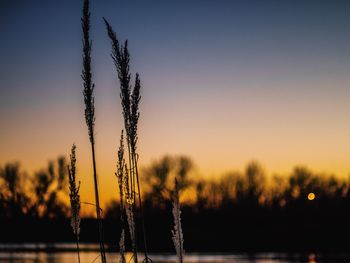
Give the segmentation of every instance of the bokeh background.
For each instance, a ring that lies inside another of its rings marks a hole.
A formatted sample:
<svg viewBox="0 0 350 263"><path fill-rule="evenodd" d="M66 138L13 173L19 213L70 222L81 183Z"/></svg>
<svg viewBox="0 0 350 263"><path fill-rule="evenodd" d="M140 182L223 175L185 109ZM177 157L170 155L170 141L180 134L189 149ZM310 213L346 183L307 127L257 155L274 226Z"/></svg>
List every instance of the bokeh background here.
<svg viewBox="0 0 350 263"><path fill-rule="evenodd" d="M204 208L218 210L234 215L248 211L247 217L255 218L257 211L268 209L274 212L286 209L299 220L294 208L303 216L307 210L336 216L328 224L327 217L315 216L325 224L306 226L318 233L326 225L331 225L343 218L349 205L350 139L350 87L350 4L345 1L223 1L218 3L211 1L150 1L144 2L92 1L92 59L95 88L97 162L103 208L113 213L111 200L118 197L115 173L120 132L123 126L119 94L119 84L110 54L110 46L101 17L108 18L121 40L128 39L131 56L131 71L141 73L142 93L138 148L144 181L144 192L149 198L149 212L155 211L153 205L160 200L166 210L171 177L178 172L184 159L187 163L186 178L188 185L180 197L191 213ZM53 203L67 204L67 195L60 183L59 161L47 169L48 160L57 160L58 155L68 157L72 143L76 142L78 177L81 182L81 199L86 202L93 202L92 168L88 136L85 124L81 74L82 64L81 1L15 1L3 0L0 4L0 160L3 204L14 202L17 194L23 192L31 200L21 212L25 214L42 198L42 208L35 207L35 216L56 216L44 213L52 192L56 193ZM35 191L35 185L40 185L40 175L49 178L52 174L52 184L41 194ZM4 174L15 170L21 182L11 190ZM156 170L160 167L168 167L169 177L158 179ZM296 222L292 216L282 228L288 228L290 222ZM305 220L295 227L302 232ZM84 207L84 214L91 215L91 209ZM309 200L309 193L315 194L315 200ZM277 226L268 216L271 226ZM233 211L231 206L244 209Z"/></svg>

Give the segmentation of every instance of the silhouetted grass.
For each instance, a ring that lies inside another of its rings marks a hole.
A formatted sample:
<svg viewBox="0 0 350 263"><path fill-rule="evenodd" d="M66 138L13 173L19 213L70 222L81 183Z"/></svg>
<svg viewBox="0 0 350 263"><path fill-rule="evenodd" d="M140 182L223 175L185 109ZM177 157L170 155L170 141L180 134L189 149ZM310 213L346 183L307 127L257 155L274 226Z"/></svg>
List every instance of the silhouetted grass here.
<svg viewBox="0 0 350 263"><path fill-rule="evenodd" d="M92 158L93 166L93 173L94 185L95 197L96 213L98 224L100 249L102 262L106 263L105 251L103 237L103 229L101 217L101 213L99 197L99 192L96 163L95 152L94 128L95 122L94 92L94 84L92 83L91 60L91 51L90 28L90 20L89 1L85 0L83 7L83 15L81 20L83 35L83 68L82 75L84 90L83 90L85 106L85 118L88 129L89 137L91 145Z"/></svg>
<svg viewBox="0 0 350 263"><path fill-rule="evenodd" d="M147 253L147 243L144 218L143 214L142 205L141 189L140 185L138 165L137 143L138 137L137 132L138 128L139 114L140 116L139 110L141 82L138 73L136 73L134 86L132 90L130 85L131 78L129 62L130 62L130 55L128 49L128 42L124 41L124 45L120 45L115 32L106 19L104 18L105 26L106 24L107 33L111 41L112 49L112 58L116 67L118 78L120 82L120 94L123 111L124 123L128 152L129 176L131 191L133 202L133 215L136 211L136 196L138 196L138 202L140 214L144 246L145 261L148 262L149 260ZM134 250L134 259L137 263L137 237L136 224L135 226L133 241L135 245ZM127 214L131 216L131 212L127 210Z"/></svg>
<svg viewBox="0 0 350 263"><path fill-rule="evenodd" d="M172 232L172 238L176 252L177 255L178 263L182 263L184 262L184 258L183 241L184 243L181 221L181 214L179 196L179 192L177 180L175 177L175 185L173 193L173 207L172 212L174 219L174 229L170 232Z"/></svg>
<svg viewBox="0 0 350 263"><path fill-rule="evenodd" d="M68 164L69 186L70 192L71 216L71 225L73 229L73 232L76 238L76 240L78 259L79 263L80 263L79 239L80 229L80 220L81 222L80 213L80 194L79 196L80 183L79 181L79 185L77 185L76 180L76 146L73 144L71 151L70 158L70 167Z"/></svg>
<svg viewBox="0 0 350 263"><path fill-rule="evenodd" d="M128 180L126 171L124 174L124 168L127 172L127 170L124 157L124 143L123 132L122 130L120 141L120 145L118 150L118 154L117 173L115 173L117 177L118 181L119 191L120 213L121 229L121 235L119 243L119 248L121 259L121 263L125 263L126 262L125 253L125 233L126 229L125 220L126 215L125 214L125 209L126 209L124 204L125 202L124 198L129 198L124 196L128 194L125 192L129 190L128 184Z"/></svg>

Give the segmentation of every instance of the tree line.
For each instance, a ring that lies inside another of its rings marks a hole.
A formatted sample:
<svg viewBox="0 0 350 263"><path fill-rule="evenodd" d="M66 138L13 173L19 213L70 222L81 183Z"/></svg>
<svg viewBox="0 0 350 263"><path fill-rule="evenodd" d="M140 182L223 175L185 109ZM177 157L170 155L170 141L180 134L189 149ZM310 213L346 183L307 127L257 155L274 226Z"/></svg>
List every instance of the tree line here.
<svg viewBox="0 0 350 263"><path fill-rule="evenodd" d="M216 178L205 177L195 174L194 164L190 158L183 156L164 156L143 169L141 175L141 182L144 198L143 202L146 211L165 210L171 208L171 199L173 188L173 178L177 176L182 205L185 209L197 212L209 210L260 209L286 210L291 209L304 209L312 205L321 208L327 209L344 208L348 207L350 199L350 180L346 178L340 178L333 175L327 175L314 172L305 167L295 167L289 175L267 175L261 165L255 161L249 162L243 172L231 172ZM69 207L67 203L68 187L67 163L65 157L59 157L54 161L49 161L46 168L40 170L31 175L22 170L18 162L8 163L0 167L0 217L6 218L19 217L44 218L67 217L69 213ZM118 216L118 200L113 200L108 203L105 213L106 217Z"/></svg>

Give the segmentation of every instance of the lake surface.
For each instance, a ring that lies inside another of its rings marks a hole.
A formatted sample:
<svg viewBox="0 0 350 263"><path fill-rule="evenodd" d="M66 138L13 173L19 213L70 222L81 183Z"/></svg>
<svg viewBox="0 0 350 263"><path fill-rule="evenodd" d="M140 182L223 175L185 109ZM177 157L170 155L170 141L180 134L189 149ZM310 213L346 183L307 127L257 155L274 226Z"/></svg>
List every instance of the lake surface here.
<svg viewBox="0 0 350 263"><path fill-rule="evenodd" d="M185 260L186 263L197 263L201 262L208 263L275 263L290 263L305 262L309 263L334 262L350 262L348 255L338 255L328 256L324 258L322 256L313 254L292 254L270 253L261 253L252 255L248 254L190 254L186 255ZM71 263L78 262L76 253L72 252L55 252L51 253L47 252L0 252L0 262L4 263ZM154 263L165 263L176 262L176 258L174 255L158 254L151 254L150 256ZM84 263L100 262L98 252L81 252L81 262ZM107 253L107 261L113 263L119 262L119 257L118 253ZM131 254L128 254L128 258L130 259Z"/></svg>
<svg viewBox="0 0 350 263"><path fill-rule="evenodd" d="M328 254L314 254L296 253L292 254L288 253L269 253L247 254L242 253L230 254L191 253L185 255L185 263L270 263L295 263L302 262L311 263L346 262L350 262L350 253ZM78 262L74 244L0 244L0 263L73 263ZM81 247L86 251L80 252L81 263L100 263L99 253L95 250L99 247L95 244L82 244ZM176 263L176 256L173 254L149 254L154 263ZM119 262L119 254L115 252L109 252L107 256L108 263L115 263ZM127 261L132 263L132 254L127 252ZM139 260L143 259L143 255L139 254Z"/></svg>

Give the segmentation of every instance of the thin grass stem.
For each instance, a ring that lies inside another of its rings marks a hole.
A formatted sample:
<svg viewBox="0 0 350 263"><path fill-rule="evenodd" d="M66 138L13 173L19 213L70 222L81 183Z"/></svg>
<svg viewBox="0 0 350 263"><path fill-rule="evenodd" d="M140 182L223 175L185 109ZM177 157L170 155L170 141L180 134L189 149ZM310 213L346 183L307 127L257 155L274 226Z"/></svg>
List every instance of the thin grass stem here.
<svg viewBox="0 0 350 263"><path fill-rule="evenodd" d="M91 145L92 158L93 166L93 172L94 186L96 209L96 215L98 223L99 240L102 263L106 263L105 249L103 239L104 239L102 221L100 210L98 182L96 163L95 150L95 141L94 134L95 116L94 97L93 93L94 89L94 84L92 83L91 62L91 46L92 44L90 38L90 21L89 0L84 0L83 11L83 15L81 21L83 33L83 67L82 76L84 88L83 95L84 93L85 111L85 118L88 129L89 137Z"/></svg>

